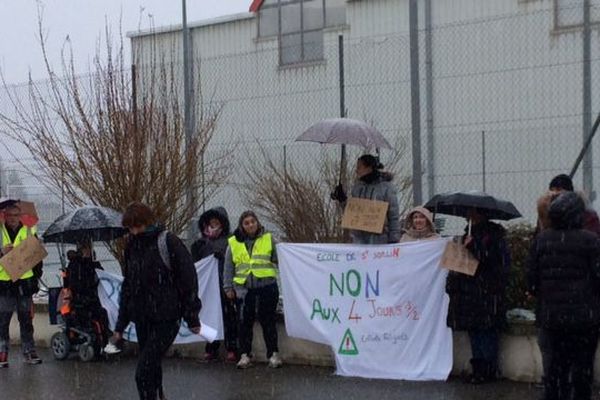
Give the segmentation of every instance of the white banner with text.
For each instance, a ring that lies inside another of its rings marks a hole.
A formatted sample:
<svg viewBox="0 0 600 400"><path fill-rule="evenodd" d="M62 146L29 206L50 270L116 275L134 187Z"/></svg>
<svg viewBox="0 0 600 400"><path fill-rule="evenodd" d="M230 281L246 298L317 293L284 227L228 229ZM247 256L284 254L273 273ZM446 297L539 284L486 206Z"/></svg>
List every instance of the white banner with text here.
<svg viewBox="0 0 600 400"><path fill-rule="evenodd" d="M331 244L295 244L283 243L277 245L287 333L291 336L330 345L335 353L338 375L390 379L423 380L446 380L452 368L452 334L446 323L449 299L445 292L447 271L439 266L447 240L436 240L378 246Z"/></svg>

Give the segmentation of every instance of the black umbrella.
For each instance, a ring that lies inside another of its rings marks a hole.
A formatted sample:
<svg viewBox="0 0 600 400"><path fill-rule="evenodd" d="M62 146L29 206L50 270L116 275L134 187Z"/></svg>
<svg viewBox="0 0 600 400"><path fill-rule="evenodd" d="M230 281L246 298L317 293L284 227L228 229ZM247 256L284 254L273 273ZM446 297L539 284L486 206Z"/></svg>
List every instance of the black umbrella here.
<svg viewBox="0 0 600 400"><path fill-rule="evenodd" d="M110 208L95 206L84 206L71 211L57 218L48 228L43 235L44 242L69 243L75 244L84 240L99 241L110 241L122 236L128 231L121 226L122 214Z"/></svg>
<svg viewBox="0 0 600 400"><path fill-rule="evenodd" d="M465 192L449 192L435 195L423 206L435 213L467 217L469 209L475 208L489 219L504 220L508 220L522 217L521 214L511 202L505 200L499 199L485 193L477 191L469 191Z"/></svg>

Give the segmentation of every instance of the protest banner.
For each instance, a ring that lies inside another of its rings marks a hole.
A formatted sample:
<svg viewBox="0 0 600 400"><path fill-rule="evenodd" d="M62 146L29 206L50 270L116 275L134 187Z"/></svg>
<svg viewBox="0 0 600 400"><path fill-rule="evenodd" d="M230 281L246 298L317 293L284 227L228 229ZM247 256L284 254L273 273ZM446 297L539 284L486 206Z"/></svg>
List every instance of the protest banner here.
<svg viewBox="0 0 600 400"><path fill-rule="evenodd" d="M17 281L24 273L32 269L48 255L44 247L38 239L34 236L29 236L7 254L0 258L0 264L10 276L13 282Z"/></svg>
<svg viewBox="0 0 600 400"><path fill-rule="evenodd" d="M446 380L452 368L452 333L446 325L448 298L445 292L445 282L448 271L438 267L446 244L445 240L426 241L376 246L329 244L277 244L280 268L286 328L289 336L330 345L335 354L338 375L374 378L416 380Z"/></svg>
<svg viewBox="0 0 600 400"><path fill-rule="evenodd" d="M179 344L219 340L223 339L223 327L218 266L218 260L211 256L198 261L195 265L198 278L198 293L203 305L199 315L202 324L200 335L193 334L183 322L174 343ZM100 281L98 288L98 294L103 307L107 310L111 329L115 328L119 310L119 297L123 277L103 271L97 270ZM123 333L124 339L133 342L138 342L134 323L130 323Z"/></svg>
<svg viewBox="0 0 600 400"><path fill-rule="evenodd" d="M380 201L351 197L347 201L342 218L341 226L346 229L359 230L378 234L382 233L387 215L387 211L389 207L389 203Z"/></svg>

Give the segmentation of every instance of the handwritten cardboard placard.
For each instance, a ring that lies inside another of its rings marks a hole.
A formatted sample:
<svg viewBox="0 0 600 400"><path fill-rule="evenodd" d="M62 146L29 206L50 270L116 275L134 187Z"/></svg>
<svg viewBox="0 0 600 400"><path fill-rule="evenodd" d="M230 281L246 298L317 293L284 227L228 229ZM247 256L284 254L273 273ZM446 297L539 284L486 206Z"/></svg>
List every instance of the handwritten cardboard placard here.
<svg viewBox="0 0 600 400"><path fill-rule="evenodd" d="M382 234L387 214L389 203L380 201L351 197L347 202L342 219L342 228L364 231L372 233Z"/></svg>
<svg viewBox="0 0 600 400"><path fill-rule="evenodd" d="M0 263L10 276L13 282L17 281L24 273L30 270L45 258L48 254L39 240L33 236L29 236L28 238L21 242L18 246L14 247L11 251L0 259Z"/></svg>
<svg viewBox="0 0 600 400"><path fill-rule="evenodd" d="M446 246L440 261L440 266L447 269L472 276L476 273L478 267L479 261L461 244L453 241L449 241Z"/></svg>

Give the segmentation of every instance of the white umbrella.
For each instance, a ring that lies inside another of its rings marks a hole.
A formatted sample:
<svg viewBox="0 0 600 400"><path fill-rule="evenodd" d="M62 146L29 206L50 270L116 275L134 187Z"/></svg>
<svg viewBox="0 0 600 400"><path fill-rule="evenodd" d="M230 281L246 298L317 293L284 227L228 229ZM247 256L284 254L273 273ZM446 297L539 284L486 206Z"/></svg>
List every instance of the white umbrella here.
<svg viewBox="0 0 600 400"><path fill-rule="evenodd" d="M343 144L360 146L368 150L383 148L392 149L392 147L378 130L362 121L348 118L335 118L320 121L310 127L295 140L302 141L316 142L324 144Z"/></svg>

